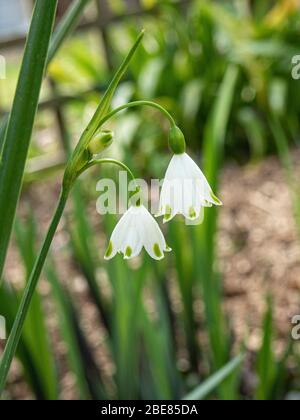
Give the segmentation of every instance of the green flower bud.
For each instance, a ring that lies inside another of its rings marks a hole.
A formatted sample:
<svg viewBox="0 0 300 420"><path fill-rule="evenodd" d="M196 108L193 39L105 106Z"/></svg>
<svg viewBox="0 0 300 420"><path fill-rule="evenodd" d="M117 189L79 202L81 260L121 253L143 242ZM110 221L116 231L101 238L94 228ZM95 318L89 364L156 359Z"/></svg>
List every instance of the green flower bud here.
<svg viewBox="0 0 300 420"><path fill-rule="evenodd" d="M176 126L172 126L169 132L169 145L174 154L183 154L186 150L186 145L185 138L181 130Z"/></svg>
<svg viewBox="0 0 300 420"><path fill-rule="evenodd" d="M112 144L114 135L112 131L106 130L101 130L97 132L96 132L89 144L88 149L90 153L94 155L99 154L107 148Z"/></svg>

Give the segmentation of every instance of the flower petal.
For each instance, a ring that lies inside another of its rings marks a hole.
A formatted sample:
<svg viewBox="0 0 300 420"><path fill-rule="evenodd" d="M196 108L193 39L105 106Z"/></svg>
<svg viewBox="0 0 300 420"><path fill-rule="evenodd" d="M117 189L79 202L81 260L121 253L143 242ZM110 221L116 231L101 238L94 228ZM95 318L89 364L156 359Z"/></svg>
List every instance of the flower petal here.
<svg viewBox="0 0 300 420"><path fill-rule="evenodd" d="M164 215L164 222L170 221L177 214L183 214L186 219L193 221L198 219L202 212L202 207L211 207L213 204L218 205L222 205L221 201L215 196L209 184L201 170L198 166L188 154L182 153L183 154L174 155L171 160L167 169L165 179L162 188L160 198L159 215Z"/></svg>
<svg viewBox="0 0 300 420"><path fill-rule="evenodd" d="M143 235L142 239L145 249L148 253L153 259L160 260L164 258L164 251L170 251L170 249L167 245L163 234L158 224L152 216L144 206L141 206L142 210L141 212L141 216L139 219L140 229Z"/></svg>
<svg viewBox="0 0 300 420"><path fill-rule="evenodd" d="M122 252L124 256L124 259L131 259L139 255L142 249L143 245L141 238L140 233L136 228L136 223L133 217L132 218L130 228L125 243L127 244L122 248Z"/></svg>
<svg viewBox="0 0 300 420"><path fill-rule="evenodd" d="M111 259L119 252L124 248L124 244L126 240L126 236L128 235L128 227L130 226L130 222L132 217L132 211L130 207L121 218L115 227L111 236L111 238L104 258L107 260Z"/></svg>
<svg viewBox="0 0 300 420"><path fill-rule="evenodd" d="M136 257L140 253L143 246L152 258L159 260L164 257L164 252L172 251L167 245L159 226L155 220L145 207L141 205L142 206L133 206L125 213L116 226L112 234L108 248L105 255L105 259L109 260L115 256L117 252L121 252L124 256L124 259L130 259Z"/></svg>

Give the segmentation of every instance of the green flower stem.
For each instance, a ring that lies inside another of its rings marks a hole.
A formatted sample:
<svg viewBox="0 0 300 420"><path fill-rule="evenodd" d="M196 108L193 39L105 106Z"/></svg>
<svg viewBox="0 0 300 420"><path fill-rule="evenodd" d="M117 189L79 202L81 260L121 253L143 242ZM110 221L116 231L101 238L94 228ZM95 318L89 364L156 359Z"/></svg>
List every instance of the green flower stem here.
<svg viewBox="0 0 300 420"><path fill-rule="evenodd" d="M158 110L164 114L166 116L170 123L171 127L176 127L176 123L174 119L167 110L160 105L154 102L150 101L134 101L136 102L131 102L123 105L115 109L106 115L101 121L99 125L100 127L110 119L118 113L124 110L136 107L142 106L146 106L154 108Z"/></svg>
<svg viewBox="0 0 300 420"><path fill-rule="evenodd" d="M117 114L125 110L136 107L145 106L151 107L160 111L169 121L171 128L177 128L176 122L167 110L157 103L150 101L136 101L125 104L107 113L103 116L103 109L107 109L106 101L102 99L102 106L97 109L93 117L85 131L83 133L80 140L75 149L70 159L66 169L63 184L67 189L70 186L86 166L89 163L85 155L88 145L96 131L101 129L103 125ZM143 32L142 31L128 56L121 67L122 68L127 66L129 60L132 56L143 36ZM108 90L109 91L114 88L116 82L114 82ZM119 71L114 79L118 80L118 75L123 73ZM82 164L83 160L87 160Z"/></svg>
<svg viewBox="0 0 300 420"><path fill-rule="evenodd" d="M102 159L94 159L87 164L80 172L78 176L84 172L88 169L98 164L113 164L118 166L127 171L135 185L136 190L130 194L130 199L135 193L140 191L140 186L139 186L133 173L127 165L126 165L122 162L115 159L109 158L104 158Z"/></svg>
<svg viewBox="0 0 300 420"><path fill-rule="evenodd" d="M0 369L0 397L2 394L5 386L8 373L15 353L20 339L23 327L29 308L33 296L47 256L51 244L66 204L69 192L68 190L62 190L56 210L49 228L48 232L41 250L39 254L32 272L25 289L12 329L10 334L1 360Z"/></svg>
<svg viewBox="0 0 300 420"><path fill-rule="evenodd" d="M136 182L136 179L133 173L127 165L126 165L122 162L115 159L109 158L105 158L101 159L94 159L89 162L80 172L79 175L86 171L88 169L96 165L101 164L113 164L118 166L127 171L131 177L134 182Z"/></svg>

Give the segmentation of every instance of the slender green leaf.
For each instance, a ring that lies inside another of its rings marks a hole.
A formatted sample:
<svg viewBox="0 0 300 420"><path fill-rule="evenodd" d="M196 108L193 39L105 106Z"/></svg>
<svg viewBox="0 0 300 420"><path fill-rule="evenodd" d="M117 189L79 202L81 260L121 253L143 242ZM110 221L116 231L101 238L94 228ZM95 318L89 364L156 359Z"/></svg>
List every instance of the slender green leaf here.
<svg viewBox="0 0 300 420"><path fill-rule="evenodd" d="M22 297L20 303L13 325L12 329L9 335L0 364L0 396L2 395L6 382L7 376L21 336L24 325L35 291L40 276L50 247L58 225L63 213L68 197L68 192L62 191L52 220L42 247L36 261L33 269L29 278Z"/></svg>
<svg viewBox="0 0 300 420"><path fill-rule="evenodd" d="M83 361L81 357L80 350L77 339L76 332L74 328L72 317L72 303L60 284L57 274L52 263L50 263L47 268L47 278L51 285L60 321L59 326L61 334L68 349L67 357L71 371L75 373L79 394L81 399L89 399L90 395L85 374L85 369Z"/></svg>
<svg viewBox="0 0 300 420"><path fill-rule="evenodd" d="M47 59L47 64L49 64L63 43L66 39L73 31L82 15L84 9L91 0L74 0L68 10L60 21L57 27L52 36Z"/></svg>
<svg viewBox="0 0 300 420"><path fill-rule="evenodd" d="M188 240L186 231L188 227L180 223L173 223L170 227L170 239L175 257L176 270L179 288L183 304L183 315L184 331L186 336L188 351L189 349L190 362L194 370L198 371L198 364L199 350L196 335L196 329L193 300L194 302L194 279L192 269L193 261L192 261L189 247L182 247L182 243L184 243Z"/></svg>
<svg viewBox="0 0 300 420"><path fill-rule="evenodd" d="M174 365L175 359L169 339L170 331L166 327L164 315L161 311L159 314L159 321L151 322L145 308L142 307L140 313L142 323L143 335L145 346L147 361L147 365L149 369L153 383L154 396L152 393L152 398L149 398L149 394L145 396L149 399L172 399L174 394ZM150 383L150 378L146 381Z"/></svg>
<svg viewBox="0 0 300 420"><path fill-rule="evenodd" d="M277 366L274 355L273 350L273 306L272 301L270 298L268 301L268 308L264 319L263 328L263 340L261 348L258 355L257 366L257 370L259 382L256 393L257 399L262 400L268 400L271 398Z"/></svg>
<svg viewBox="0 0 300 420"><path fill-rule="evenodd" d="M197 388L193 391L184 397L183 400L203 400L213 391L240 366L244 359L244 355L239 355L214 374L203 383Z"/></svg>
<svg viewBox="0 0 300 420"><path fill-rule="evenodd" d="M294 214L298 229L298 234L300 238L300 201L299 197L300 191L293 167L292 157L291 152L289 149L289 140L283 126L281 119L274 113L270 119L269 124L276 143L277 151L282 165L285 171L286 178L292 195Z"/></svg>
<svg viewBox="0 0 300 420"><path fill-rule="evenodd" d="M47 400L55 400L58 395L58 390L57 375L54 358L47 330L45 316L42 299L38 291L36 291L33 297L31 306L24 327L23 336L26 341L31 356L38 375L39 382L42 388L43 398ZM19 219L16 219L15 228L17 243L27 274L28 279L34 264L36 253L35 245L36 235L36 228L33 216L30 216L26 223L22 225Z"/></svg>
<svg viewBox="0 0 300 420"><path fill-rule="evenodd" d="M215 238L217 226L217 208L210 208L205 213L205 217L203 225L195 229L195 235L200 234L201 241L200 246L201 250L200 254L197 253L199 248L196 237L194 241L196 245L194 259L199 262L199 275L201 279L205 308L207 326L210 340L211 360L214 369L220 369L228 361L229 353L229 339L228 328L222 312L220 279L215 270L216 250ZM233 100L235 88L238 76L238 69L234 66L229 66L225 74L219 90L219 94L214 106L206 129L204 143L204 165L205 173L214 190L217 189L219 173L223 158L227 127ZM221 387L223 399L231 397L231 388L226 384Z"/></svg>
<svg viewBox="0 0 300 420"><path fill-rule="evenodd" d="M0 129L0 158L1 160L2 151L4 143L5 133L7 126L7 117L5 117L1 120Z"/></svg>
<svg viewBox="0 0 300 420"><path fill-rule="evenodd" d="M37 0L35 6L26 45L22 64L11 113L6 131L0 167L0 258L0 279L2 273L13 223L22 183L24 169L33 127L44 72L46 64L47 54L55 16L57 0L50 0L46 3L42 0Z"/></svg>
<svg viewBox="0 0 300 420"><path fill-rule="evenodd" d="M22 339L20 340L20 344L17 351L17 356L22 365L24 376L27 383L28 383L37 399L42 400L46 400L49 395L42 380L42 376L39 370L39 365L36 363L34 355L30 348L30 342L28 342L28 337L23 335ZM5 315L7 331L11 330L14 320L15 314L17 311L19 301L19 297L16 290L4 280L1 285L0 290L0 303L1 313Z"/></svg>
<svg viewBox="0 0 300 420"><path fill-rule="evenodd" d="M75 261L79 266L83 273L87 281L91 295L99 311L101 318L108 330L110 326L105 309L105 302L102 296L97 283L96 272L97 270L96 257L93 251L95 248L94 240L91 223L88 219L83 197L82 196L83 192L79 180L75 186L72 194L74 214L74 221L70 224L71 240L71 245Z"/></svg>

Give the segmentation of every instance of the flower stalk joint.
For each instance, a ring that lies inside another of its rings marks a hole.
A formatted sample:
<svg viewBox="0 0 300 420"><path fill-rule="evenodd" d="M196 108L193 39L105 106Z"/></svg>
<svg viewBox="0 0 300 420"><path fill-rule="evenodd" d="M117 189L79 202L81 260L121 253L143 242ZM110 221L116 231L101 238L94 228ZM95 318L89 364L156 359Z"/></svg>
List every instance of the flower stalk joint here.
<svg viewBox="0 0 300 420"><path fill-rule="evenodd" d="M174 154L181 154L185 153L186 149L186 144L184 135L180 129L180 128L175 125L170 128L169 135L169 144L170 148Z"/></svg>

